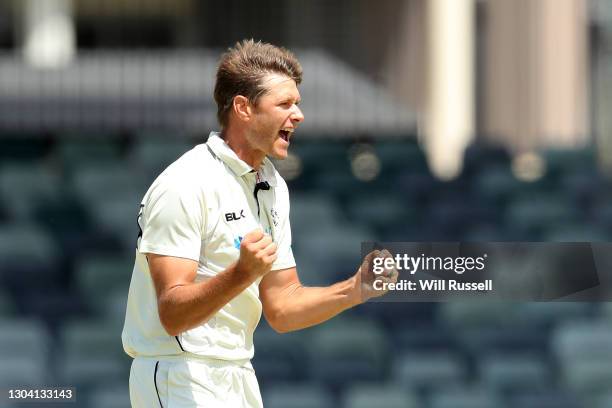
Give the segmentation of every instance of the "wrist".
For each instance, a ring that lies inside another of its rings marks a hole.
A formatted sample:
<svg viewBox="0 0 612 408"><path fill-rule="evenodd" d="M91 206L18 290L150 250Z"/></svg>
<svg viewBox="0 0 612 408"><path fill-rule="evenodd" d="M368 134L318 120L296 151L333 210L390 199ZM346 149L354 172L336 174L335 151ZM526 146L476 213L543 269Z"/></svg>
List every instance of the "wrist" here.
<svg viewBox="0 0 612 408"><path fill-rule="evenodd" d="M233 274L236 279L240 282L244 282L251 283L255 281L256 277L251 268L249 268L244 265L238 260L234 265L233 270Z"/></svg>
<svg viewBox="0 0 612 408"><path fill-rule="evenodd" d="M365 302L365 299L363 299L361 288L361 281L359 278L359 272L348 280L350 289L348 295L349 307L353 307L361 304Z"/></svg>

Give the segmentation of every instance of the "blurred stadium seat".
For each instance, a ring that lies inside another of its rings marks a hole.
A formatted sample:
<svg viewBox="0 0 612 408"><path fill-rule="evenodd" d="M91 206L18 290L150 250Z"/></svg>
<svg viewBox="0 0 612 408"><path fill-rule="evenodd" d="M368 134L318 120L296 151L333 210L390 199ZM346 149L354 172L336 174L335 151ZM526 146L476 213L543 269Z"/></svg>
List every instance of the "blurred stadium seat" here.
<svg viewBox="0 0 612 408"><path fill-rule="evenodd" d="M88 406L91 408L106 408L110 407L117 408L130 408L131 406L129 395L128 384L124 381L116 382L115 378L107 380L108 385L100 385L95 387L89 394L89 402Z"/></svg>
<svg viewBox="0 0 612 408"><path fill-rule="evenodd" d="M394 384L379 384L355 383L348 388L343 394L341 407L346 408L369 408L373 407L396 408L417 408L421 406L418 397L413 393L404 388L398 386Z"/></svg>
<svg viewBox="0 0 612 408"><path fill-rule="evenodd" d="M461 385L466 379L468 373L466 363L461 355L457 353L424 351L420 352L416 351L406 351L393 358L393 371L392 378L404 387L426 390L435 387L457 385Z"/></svg>
<svg viewBox="0 0 612 408"><path fill-rule="evenodd" d="M488 389L469 386L463 387L452 386L437 388L430 393L429 400L429 408L476 408L505 407L503 401L495 393Z"/></svg>
<svg viewBox="0 0 612 408"><path fill-rule="evenodd" d="M58 267L62 256L61 249L47 232L35 225L30 223L24 224L13 223L9 224L0 224L0 264L2 268L0 272L0 281L6 285L31 288L38 287L43 287L52 283L57 284L59 272Z"/></svg>
<svg viewBox="0 0 612 408"><path fill-rule="evenodd" d="M309 359L309 366L310 378L323 384L334 386L342 386L352 381L379 381L385 379L388 355L385 351L389 341L385 331L374 321L352 317L339 318L333 324L326 324L313 328L306 346Z"/></svg>
<svg viewBox="0 0 612 408"><path fill-rule="evenodd" d="M320 385L309 383L303 383L298 385L289 385L279 384L268 386L264 386L262 392L262 396L265 408L310 408L314 407L321 408L333 408L338 407L331 392Z"/></svg>
<svg viewBox="0 0 612 408"><path fill-rule="evenodd" d="M487 386L487 388L497 390L501 392L510 391L536 389L545 389L553 384L551 380L551 373L547 363L543 358L538 355L532 354L516 354L492 355L483 355L478 363L481 382Z"/></svg>

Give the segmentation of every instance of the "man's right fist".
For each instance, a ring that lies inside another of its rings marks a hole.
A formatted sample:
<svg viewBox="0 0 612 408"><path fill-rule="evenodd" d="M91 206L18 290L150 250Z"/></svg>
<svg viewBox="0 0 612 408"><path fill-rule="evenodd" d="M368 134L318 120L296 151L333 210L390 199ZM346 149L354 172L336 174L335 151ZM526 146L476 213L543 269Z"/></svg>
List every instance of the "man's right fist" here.
<svg viewBox="0 0 612 408"><path fill-rule="evenodd" d="M241 242L240 249L240 255L237 266L240 271L249 275L254 278L258 278L263 276L271 270L272 264L277 260L277 247L269 235L265 234L261 229L256 229L246 234Z"/></svg>

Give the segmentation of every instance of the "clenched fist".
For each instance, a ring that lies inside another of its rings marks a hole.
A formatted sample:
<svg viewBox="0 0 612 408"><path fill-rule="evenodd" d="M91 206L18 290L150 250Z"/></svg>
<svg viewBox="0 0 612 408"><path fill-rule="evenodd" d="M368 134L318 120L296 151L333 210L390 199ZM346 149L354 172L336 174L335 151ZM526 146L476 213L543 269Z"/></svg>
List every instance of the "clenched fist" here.
<svg viewBox="0 0 612 408"><path fill-rule="evenodd" d="M271 270L272 264L277 260L277 245L272 240L270 236L266 234L260 229L256 229L246 234L241 243L240 248L240 256L236 267L243 273L247 274L251 277L256 279L263 276Z"/></svg>
<svg viewBox="0 0 612 408"><path fill-rule="evenodd" d="M392 258L392 256L388 250L384 249L385 250L375 250L366 255L356 275L361 291L361 300L364 302L373 297L383 296L389 289L376 290L374 281L380 281L380 283L393 283L397 282L399 274L395 267L388 268L386 267L380 272L374 270L374 258Z"/></svg>

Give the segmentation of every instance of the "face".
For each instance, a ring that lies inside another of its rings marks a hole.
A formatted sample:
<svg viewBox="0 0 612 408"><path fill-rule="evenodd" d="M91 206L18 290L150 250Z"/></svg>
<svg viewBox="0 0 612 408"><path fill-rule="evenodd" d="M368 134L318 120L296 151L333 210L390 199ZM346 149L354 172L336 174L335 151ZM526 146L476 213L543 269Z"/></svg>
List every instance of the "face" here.
<svg viewBox="0 0 612 408"><path fill-rule="evenodd" d="M249 125L248 140L251 148L276 159L283 159L287 157L289 145L294 132L299 124L305 119L299 107L300 97L295 81L283 75L277 74L270 74L263 81L268 91L258 99L257 104L252 106L252 115Z"/></svg>

